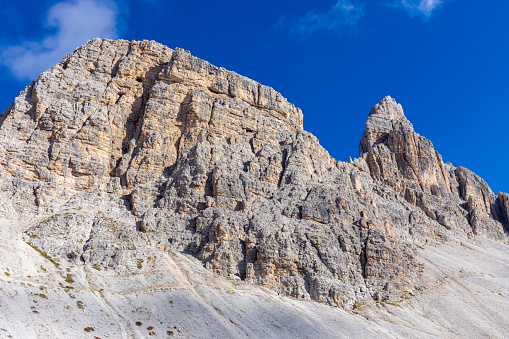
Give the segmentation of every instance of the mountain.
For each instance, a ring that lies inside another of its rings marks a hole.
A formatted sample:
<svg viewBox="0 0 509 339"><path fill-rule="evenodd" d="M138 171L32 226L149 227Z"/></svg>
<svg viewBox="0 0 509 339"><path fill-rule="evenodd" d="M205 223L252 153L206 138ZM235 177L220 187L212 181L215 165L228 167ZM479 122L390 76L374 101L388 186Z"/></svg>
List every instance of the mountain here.
<svg viewBox="0 0 509 339"><path fill-rule="evenodd" d="M0 333L17 337L207 337L214 336L300 337L407 337L484 335L502 337L509 329L509 246L509 194L494 194L484 180L469 170L444 162L430 141L416 133L396 100L386 97L370 111L359 147L359 157L347 162L336 161L303 126L303 113L271 88L192 56L188 50L169 48L153 41L94 40L80 47L29 85L0 118L0 193L1 203L0 284Z"/></svg>

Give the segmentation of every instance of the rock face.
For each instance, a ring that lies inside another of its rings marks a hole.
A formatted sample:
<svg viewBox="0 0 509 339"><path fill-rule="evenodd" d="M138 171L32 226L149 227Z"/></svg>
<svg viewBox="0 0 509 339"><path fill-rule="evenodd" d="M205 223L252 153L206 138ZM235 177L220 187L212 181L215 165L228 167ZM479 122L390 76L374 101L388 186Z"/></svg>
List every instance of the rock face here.
<svg viewBox="0 0 509 339"><path fill-rule="evenodd" d="M414 132L412 124L405 117L401 105L397 104L395 100L390 97L386 97L372 109L367 120L364 134L360 144L359 154L368 164L372 177L376 180L383 181L393 186L399 194L408 187L439 196L443 193L452 193L451 183L441 157L434 149L432 143L428 140Z"/></svg>
<svg viewBox="0 0 509 339"><path fill-rule="evenodd" d="M0 120L0 173L3 216L26 220L31 225L24 233L25 241L56 264L110 269L122 276L135 275L141 265L165 253L183 252L197 257L207 269L224 276L268 287L283 294L349 308L364 300L398 301L421 290L419 264L414 253L417 245L480 234L498 240L507 240L508 195L495 196L486 183L471 171L444 163L430 141L418 135L395 100L387 96L371 110L360 146L360 157L347 163L334 160L312 135L302 129L302 112L270 88L202 60L181 49L172 50L154 42L133 42L95 39L79 48L25 89Z"/></svg>
<svg viewBox="0 0 509 339"><path fill-rule="evenodd" d="M412 124L405 118L402 107L393 98L387 97L372 109L367 120L364 135L360 143L360 157L366 161L373 179L391 186L396 192L410 203L422 209L427 216L449 229L461 229L468 234L484 234L492 238L502 240L506 238L503 224L507 222L500 212L500 202L483 179L463 167L454 168L450 163L444 164L441 156L434 148L430 141L414 132Z"/></svg>
<svg viewBox="0 0 509 339"><path fill-rule="evenodd" d="M260 129L276 132L281 129L294 132L302 128L302 113L272 89L191 56L189 52L179 49L175 51L154 42L101 41L97 39L78 49L50 70L44 73L21 94L3 117L0 138L2 147L1 162L6 173L32 181L54 184L75 192L103 185L108 186L107 190L131 190L134 186L159 177L175 164L180 152L190 149L203 139L208 141L256 132ZM40 193L38 204L45 205L44 192Z"/></svg>

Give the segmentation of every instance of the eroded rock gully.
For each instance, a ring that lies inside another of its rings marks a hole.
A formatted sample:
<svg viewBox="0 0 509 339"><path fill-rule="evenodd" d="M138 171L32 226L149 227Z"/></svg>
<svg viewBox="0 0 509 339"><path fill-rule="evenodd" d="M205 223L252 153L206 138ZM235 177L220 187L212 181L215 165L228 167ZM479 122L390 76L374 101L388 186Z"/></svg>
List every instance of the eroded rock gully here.
<svg viewBox="0 0 509 339"><path fill-rule="evenodd" d="M112 269L120 275L131 275L159 251L179 251L198 257L207 269L228 277L262 285L291 296L350 308L363 299L392 301L409 297L421 288L415 250L417 245L479 235L506 242L509 206L507 193L494 194L483 180L469 170L445 163L430 141L417 134L394 99L386 97L371 110L360 146L360 157L348 162L335 161L311 134L303 130L303 113L273 89L197 58L181 48L174 50L152 41L131 42L94 39L78 49L30 84L1 117L0 146L1 214L26 221L31 225L24 233L25 241L57 263L63 261L78 265Z"/></svg>

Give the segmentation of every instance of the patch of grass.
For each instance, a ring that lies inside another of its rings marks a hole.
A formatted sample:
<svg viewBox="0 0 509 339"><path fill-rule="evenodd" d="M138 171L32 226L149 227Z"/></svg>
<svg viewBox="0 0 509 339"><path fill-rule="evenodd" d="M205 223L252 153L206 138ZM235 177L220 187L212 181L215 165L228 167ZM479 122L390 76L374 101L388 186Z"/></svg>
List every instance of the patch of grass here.
<svg viewBox="0 0 509 339"><path fill-rule="evenodd" d="M77 307L80 309L84 309L82 301L77 301Z"/></svg>
<svg viewBox="0 0 509 339"><path fill-rule="evenodd" d="M134 323L138 326L141 326L142 324L142 322L138 321L137 321Z"/></svg>
<svg viewBox="0 0 509 339"><path fill-rule="evenodd" d="M98 271L101 271L101 269L97 264L93 264L92 267L94 269Z"/></svg>
<svg viewBox="0 0 509 339"><path fill-rule="evenodd" d="M47 299L47 296L46 295L41 293L42 294L35 294L44 299Z"/></svg>
<svg viewBox="0 0 509 339"><path fill-rule="evenodd" d="M137 267L138 269L142 269L143 265L142 267L142 263L145 261L142 259L137 259Z"/></svg>
<svg viewBox="0 0 509 339"><path fill-rule="evenodd" d="M92 327L88 327L84 328L85 333L86 332L90 332L94 331L94 328Z"/></svg>
<svg viewBox="0 0 509 339"><path fill-rule="evenodd" d="M148 328L147 326L147 330L151 331L153 328L153 326L149 326Z"/></svg>
<svg viewBox="0 0 509 339"><path fill-rule="evenodd" d="M67 276L65 280L67 283L74 283L75 281L73 280L71 275L69 274L67 274Z"/></svg>
<svg viewBox="0 0 509 339"><path fill-rule="evenodd" d="M3 273L8 277L10 276L10 273L6 272Z"/></svg>

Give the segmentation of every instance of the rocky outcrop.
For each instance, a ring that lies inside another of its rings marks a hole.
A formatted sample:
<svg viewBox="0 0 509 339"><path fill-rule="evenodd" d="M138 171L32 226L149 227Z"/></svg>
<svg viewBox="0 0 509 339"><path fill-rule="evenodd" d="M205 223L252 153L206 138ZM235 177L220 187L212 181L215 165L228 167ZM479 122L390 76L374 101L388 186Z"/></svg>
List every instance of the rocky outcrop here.
<svg viewBox="0 0 509 339"><path fill-rule="evenodd" d="M101 40L96 39L79 48L60 63L41 75L37 81L26 88L2 118L0 133L0 162L4 171L10 176L45 183L38 191L37 204L44 207L45 200L52 199L49 187L64 187L72 192L108 185L107 190L123 190L128 193L137 185L158 177L174 165L179 153L192 147L201 139L212 140L253 133L262 128L275 132L282 130L297 131L302 129L302 113L272 89L191 56L189 52L179 49L174 51L162 45L147 41L137 42Z"/></svg>
<svg viewBox="0 0 509 339"><path fill-rule="evenodd" d="M417 189L439 197L443 194L452 193L451 182L439 153L435 151L431 142L414 132L412 124L406 118L400 104L390 97L386 97L378 104L373 107L366 122L366 128L359 147L360 156L368 163L372 177L377 180L383 181L391 185L401 194L407 188Z"/></svg>
<svg viewBox="0 0 509 339"><path fill-rule="evenodd" d="M498 194L497 200L498 210L500 214L500 219L503 224L504 222L506 234L507 233L509 233L509 194L500 192Z"/></svg>
<svg viewBox="0 0 509 339"><path fill-rule="evenodd" d="M223 276L265 286L284 294L350 308L363 300L398 301L425 287L419 284L419 264L415 254L416 244L436 243L450 238L479 234L502 240L506 237L502 225L507 219L507 198L495 197L487 185L472 172L443 163L430 141L416 134L397 103L388 96L371 111L360 147L360 157L347 163L334 160L312 135L302 129L302 113L274 90L195 57L183 49L172 50L154 42L133 42L94 39L75 51L25 89L2 118L0 129L0 177L4 216L28 219L30 226L25 232L25 241L56 263L111 270L124 277L137 273L140 265L168 253L182 252L199 258L206 268Z"/></svg>
<svg viewBox="0 0 509 339"><path fill-rule="evenodd" d="M506 223L506 219L499 209L497 202L497 198L483 179L476 175L471 171L462 167L458 167L455 171L459 186L459 193L461 198L467 202L467 208L469 221L473 231L476 234L483 234L491 238L499 240L505 239L503 224ZM503 201L503 194L501 198Z"/></svg>
<svg viewBox="0 0 509 339"><path fill-rule="evenodd" d="M497 210L496 197L484 180L472 172L462 167L454 168L450 163L444 164L441 155L435 150L431 141L414 132L413 126L405 117L401 106L392 97L386 97L372 109L367 120L364 135L360 143L360 157L366 161L373 179L391 186L410 203L420 208L431 218L449 229L455 230L460 229L468 234L472 233L477 234L482 233L492 238L502 240L506 238L503 226L504 220Z"/></svg>

